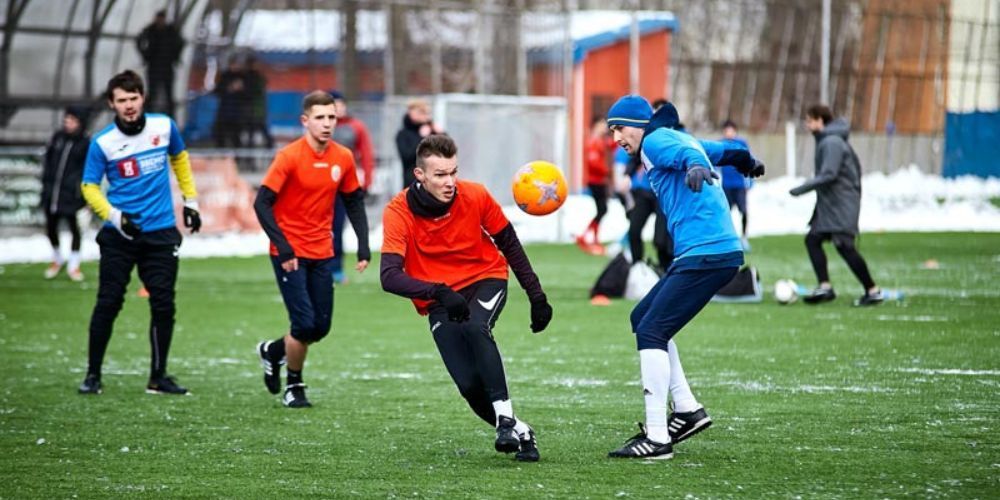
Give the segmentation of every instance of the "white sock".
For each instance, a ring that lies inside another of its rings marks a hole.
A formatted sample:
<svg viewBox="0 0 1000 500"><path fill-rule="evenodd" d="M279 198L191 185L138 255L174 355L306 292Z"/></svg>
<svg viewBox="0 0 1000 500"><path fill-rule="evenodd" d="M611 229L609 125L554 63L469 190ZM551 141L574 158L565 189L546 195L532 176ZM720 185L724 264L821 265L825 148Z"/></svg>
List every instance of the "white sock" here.
<svg viewBox="0 0 1000 500"><path fill-rule="evenodd" d="M510 418L514 418L513 416L512 403L508 398L507 400L501 400L493 401L492 403L497 420L496 425L499 425L499 416L504 416Z"/></svg>
<svg viewBox="0 0 1000 500"><path fill-rule="evenodd" d="M59 250L54 248L53 251L52 262L60 265L60 266L64 263L63 258Z"/></svg>
<svg viewBox="0 0 1000 500"><path fill-rule="evenodd" d="M643 349L639 351L642 383L644 388L647 438L658 443L669 443L670 439L667 424L667 402L669 393L671 365L668 352L658 349Z"/></svg>
<svg viewBox="0 0 1000 500"><path fill-rule="evenodd" d="M515 430L521 438L527 438L530 430L530 426L524 422L517 418L515 426Z"/></svg>
<svg viewBox="0 0 1000 500"><path fill-rule="evenodd" d="M670 390L674 405L674 412L685 413L694 411L701 407L695 398L686 379L679 357L677 347L674 341L670 340L668 344L670 369Z"/></svg>
<svg viewBox="0 0 1000 500"><path fill-rule="evenodd" d="M68 262L68 269L73 270L79 269L80 263L80 253L77 251L71 251Z"/></svg>

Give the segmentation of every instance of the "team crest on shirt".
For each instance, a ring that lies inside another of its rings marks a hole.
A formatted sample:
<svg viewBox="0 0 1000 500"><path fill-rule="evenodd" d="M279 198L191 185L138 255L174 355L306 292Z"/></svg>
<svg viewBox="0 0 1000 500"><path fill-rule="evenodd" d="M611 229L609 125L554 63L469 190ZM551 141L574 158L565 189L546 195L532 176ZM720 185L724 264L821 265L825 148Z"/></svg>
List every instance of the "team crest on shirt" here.
<svg viewBox="0 0 1000 500"><path fill-rule="evenodd" d="M338 165L334 165L332 169L331 170L331 177L334 182L339 182L342 174L341 167Z"/></svg>
<svg viewBox="0 0 1000 500"><path fill-rule="evenodd" d="M140 176L140 171L138 163L135 158L129 158L116 163L119 174L122 178L130 178Z"/></svg>
<svg viewBox="0 0 1000 500"><path fill-rule="evenodd" d="M158 135L153 135L151 138L151 142L153 146L158 146L160 143L160 136Z"/></svg>

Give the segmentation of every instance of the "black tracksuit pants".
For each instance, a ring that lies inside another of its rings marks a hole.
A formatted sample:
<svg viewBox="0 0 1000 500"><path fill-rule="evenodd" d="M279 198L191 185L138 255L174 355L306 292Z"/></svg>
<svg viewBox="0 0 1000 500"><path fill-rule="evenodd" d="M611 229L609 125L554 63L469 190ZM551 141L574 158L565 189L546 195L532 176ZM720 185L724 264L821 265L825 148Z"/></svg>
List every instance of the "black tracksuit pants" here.
<svg viewBox="0 0 1000 500"><path fill-rule="evenodd" d="M509 399L505 373L501 356L492 333L492 329L506 302L507 281L498 279L486 279L457 291L468 300L471 315L468 321L457 323L449 320L445 309L436 302L429 307L429 321L434 340L446 367L461 394L476 414L491 426L496 426L496 416L492 405L493 401Z"/></svg>
<svg viewBox="0 0 1000 500"><path fill-rule="evenodd" d="M664 270L668 270L673 261L673 243L666 226L666 218L659 208L655 194L650 189L633 189L631 192L635 205L629 213L629 220L630 224L628 233L633 262L638 262L643 259L645 250L642 238L642 231L650 215L655 214L655 225L653 241L660 267Z"/></svg>
<svg viewBox="0 0 1000 500"><path fill-rule="evenodd" d="M151 352L151 378L164 376L173 332L175 312L175 287L178 269L178 251L182 238L176 227L141 234L132 240L127 239L112 227L104 226L96 236L101 252L99 267L99 289L89 328L89 373L100 375L103 360L112 332L114 322L122 307L133 267L138 267L138 275L148 291L151 314L149 333Z"/></svg>
<svg viewBox="0 0 1000 500"><path fill-rule="evenodd" d="M855 247L855 235L846 233L836 233L814 232L810 231L805 238L805 243L818 282L830 282L826 255L822 247L823 242L829 240L833 242L835 248L848 265L854 275L864 287L865 293L875 285L865 261Z"/></svg>

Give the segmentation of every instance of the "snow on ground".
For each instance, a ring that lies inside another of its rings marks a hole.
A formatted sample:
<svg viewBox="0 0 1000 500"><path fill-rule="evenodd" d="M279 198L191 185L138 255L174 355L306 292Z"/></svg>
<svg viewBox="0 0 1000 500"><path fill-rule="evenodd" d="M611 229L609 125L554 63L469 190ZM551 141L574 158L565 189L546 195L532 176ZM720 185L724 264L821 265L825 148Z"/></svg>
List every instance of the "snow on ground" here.
<svg viewBox="0 0 1000 500"><path fill-rule="evenodd" d="M1000 232L1000 209L989 201L1000 197L1000 179L984 179L973 177L950 179L922 173L915 165L891 174L873 173L864 176L860 226L863 232L900 231L967 231ZM755 183L748 196L750 217L748 233L752 236L783 234L805 234L816 196L809 194L796 198L789 195L788 190L805 179L781 177ZM503 210L515 226L522 242L568 242L585 227L595 212L593 201L588 195L572 195L558 212L549 216L536 217L525 214L515 207L507 207ZM181 250L181 257L246 256L265 254L268 246L264 233L232 233L219 235L186 235ZM52 257L48 242L40 229L38 235L0 239L0 263L29 262L46 262ZM606 242L618 241L627 230L623 207L613 200L601 227L600 238ZM97 260L99 253L92 231L85 236L82 252L85 260ZM375 225L370 238L373 250L381 247L381 225ZM349 253L356 249L356 240L351 231L346 230L344 243ZM652 233L652 217L644 230L648 239ZM69 234L63 234L63 241L68 242Z"/></svg>

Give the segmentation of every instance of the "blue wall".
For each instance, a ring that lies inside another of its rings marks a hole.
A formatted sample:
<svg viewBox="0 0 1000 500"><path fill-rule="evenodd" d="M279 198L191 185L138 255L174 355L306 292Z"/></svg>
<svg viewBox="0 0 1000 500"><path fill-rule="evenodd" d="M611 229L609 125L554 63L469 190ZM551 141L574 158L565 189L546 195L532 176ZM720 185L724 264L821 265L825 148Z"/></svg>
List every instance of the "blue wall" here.
<svg viewBox="0 0 1000 500"><path fill-rule="evenodd" d="M973 112L971 113L948 113L946 117L945 136L945 147L942 176L953 177L964 175L973 175L981 177L1000 177L1000 112Z"/></svg>

